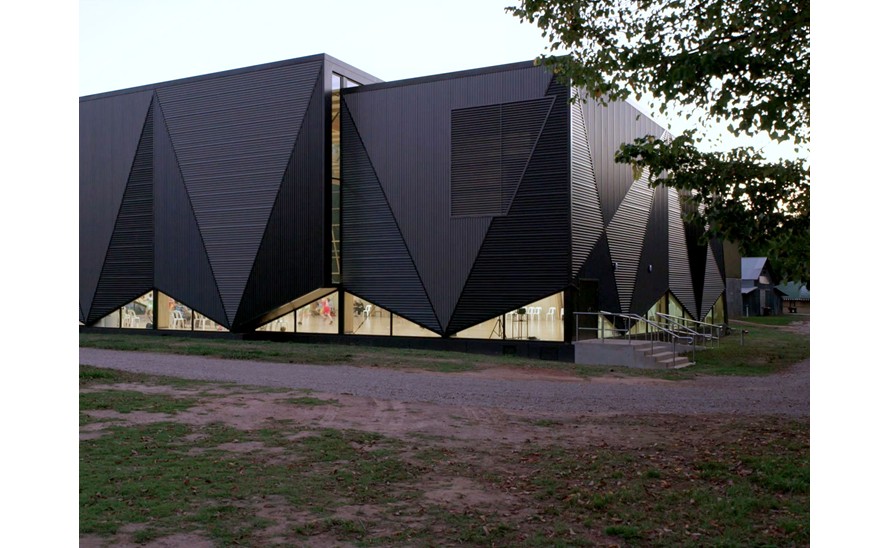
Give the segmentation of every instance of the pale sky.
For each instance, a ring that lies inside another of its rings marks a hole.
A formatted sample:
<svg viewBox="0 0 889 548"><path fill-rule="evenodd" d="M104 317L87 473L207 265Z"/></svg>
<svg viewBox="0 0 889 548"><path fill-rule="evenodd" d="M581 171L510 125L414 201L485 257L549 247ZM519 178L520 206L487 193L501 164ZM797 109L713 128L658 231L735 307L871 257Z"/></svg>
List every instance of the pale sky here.
<svg viewBox="0 0 889 548"><path fill-rule="evenodd" d="M451 0L446 2L419 0L369 0L309 1L255 0L250 2L227 0L82 0L80 4L79 95L87 95L321 53L325 53L387 81L437 74L533 59L546 51L547 43L537 27L506 13L503 7L516 4L516 0ZM766 138L736 140L723 131L712 131L708 134L725 142L704 147L713 149L747 144L764 149L770 158L794 156L792 145L776 146ZM651 116L676 134L693 125L681 115L658 115ZM643 103L641 109L650 116L653 110Z"/></svg>

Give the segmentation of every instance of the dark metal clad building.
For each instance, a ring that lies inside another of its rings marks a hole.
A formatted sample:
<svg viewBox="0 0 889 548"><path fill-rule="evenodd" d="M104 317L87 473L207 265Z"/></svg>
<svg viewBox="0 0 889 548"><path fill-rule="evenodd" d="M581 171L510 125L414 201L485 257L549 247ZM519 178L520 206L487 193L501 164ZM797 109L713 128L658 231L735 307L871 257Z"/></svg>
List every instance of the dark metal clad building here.
<svg viewBox="0 0 889 548"><path fill-rule="evenodd" d="M650 187L647 172L635 180L629 167L612 161L618 145L640 136L669 134L626 102L599 105L530 62L386 83L323 54L298 59L80 98L80 323L90 326L211 331L317 333L571 341L574 310L672 314L722 323L725 319L725 272L722 243L699 244L699 234L683 222L681 197L672 189Z"/></svg>

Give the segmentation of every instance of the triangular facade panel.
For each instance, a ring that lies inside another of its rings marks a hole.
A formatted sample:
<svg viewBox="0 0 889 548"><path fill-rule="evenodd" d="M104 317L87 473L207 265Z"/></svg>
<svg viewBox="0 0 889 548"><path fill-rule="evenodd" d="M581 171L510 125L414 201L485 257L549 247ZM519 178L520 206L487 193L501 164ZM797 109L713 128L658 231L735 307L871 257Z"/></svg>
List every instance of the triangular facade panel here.
<svg viewBox="0 0 889 548"><path fill-rule="evenodd" d="M97 320L151 289L153 280L153 194L152 190L153 168L153 116L151 107L147 115L109 245L88 320L91 322Z"/></svg>
<svg viewBox="0 0 889 548"><path fill-rule="evenodd" d="M343 142L343 178L342 199L344 204L360 204L360 207L344 207L342 214L343 270L342 283L345 290L369 301L384 303L387 309L437 333L442 330L414 264L370 160L360 140L350 139ZM349 106L341 112L343 133L354 133L355 129Z"/></svg>
<svg viewBox="0 0 889 548"><path fill-rule="evenodd" d="M141 92L100 99L81 101L79 107L80 122L79 127L79 228L79 296L84 320L91 316L90 311L96 289L117 218L151 100L152 92Z"/></svg>
<svg viewBox="0 0 889 548"><path fill-rule="evenodd" d="M699 308L696 302L688 251L686 244L686 231L682 218L682 214L679 196L677 190L670 188L668 192L668 235L670 250L669 270L670 274L670 290L677 299L693 317L697 318Z"/></svg>
<svg viewBox="0 0 889 548"><path fill-rule="evenodd" d="M625 313L629 311L636 281L636 277L645 234L654 199L654 191L648 184L648 172L646 168L640 178L635 181L606 229L606 235L613 260L616 264L615 277L621 304L620 311Z"/></svg>
<svg viewBox="0 0 889 548"><path fill-rule="evenodd" d="M565 238L565 228L570 221L569 150L564 146L569 124L567 87L553 81L547 91L547 96L554 96L557 107L551 111L520 184L508 216L494 218L486 236L447 329L447 334L453 334L500 314L564 289L570 281L570 241Z"/></svg>
<svg viewBox="0 0 889 548"><path fill-rule="evenodd" d="M305 257L321 258L325 256L324 206L325 175L324 162L324 147L318 136L324 134L323 86L319 79L313 94L273 209L234 323L236 329L242 324L256 321L266 313L298 298L324 285L324 264L319 261L306 263Z"/></svg>
<svg viewBox="0 0 889 548"><path fill-rule="evenodd" d="M704 279L700 313L699 317L703 318L712 308L723 292L725 287L721 274L717 265L717 261L713 252L708 244L707 249L706 269Z"/></svg>
<svg viewBox="0 0 889 548"><path fill-rule="evenodd" d="M155 210L155 287L168 294L176 296L219 324L228 327L232 324L226 315L189 196L182 178L177 158L165 123L163 109L156 105L155 112L154 137Z"/></svg>
<svg viewBox="0 0 889 548"><path fill-rule="evenodd" d="M590 143L581 102L575 101L571 107L571 170L572 201L571 205L572 225L572 276L577 276L595 244L603 234L604 226L602 217L598 187L590 147Z"/></svg>
<svg viewBox="0 0 889 548"><path fill-rule="evenodd" d="M645 315L658 300L662 298L669 289L669 259L670 251L668 243L668 220L667 187L659 186L654 189L654 200L648 223L637 269L636 280L629 312L641 315Z"/></svg>
<svg viewBox="0 0 889 548"><path fill-rule="evenodd" d="M450 129L452 110L539 99L546 95L553 78L547 71L531 68L484 74L344 95L344 102L350 110L396 220L403 229L405 241L429 295L437 317L443 325L448 324L491 223L491 216L452 217L447 207L440 206L450 202L451 151ZM519 170L508 167L506 172L513 173Z"/></svg>
<svg viewBox="0 0 889 548"><path fill-rule="evenodd" d="M189 82L161 88L157 91L183 177L228 317L234 318L252 267L311 95L320 73L321 61L315 61Z"/></svg>

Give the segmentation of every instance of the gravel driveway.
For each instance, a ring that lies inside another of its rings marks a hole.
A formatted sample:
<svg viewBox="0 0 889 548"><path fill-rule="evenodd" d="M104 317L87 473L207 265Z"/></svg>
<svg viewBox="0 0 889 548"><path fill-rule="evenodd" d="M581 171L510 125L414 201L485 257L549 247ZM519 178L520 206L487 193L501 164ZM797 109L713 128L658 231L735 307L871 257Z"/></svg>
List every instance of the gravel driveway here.
<svg viewBox="0 0 889 548"><path fill-rule="evenodd" d="M782 373L764 377L700 377L693 380L672 381L644 378L597 378L568 380L514 379L490 378L478 373L437 373L348 366L285 364L176 355L80 348L80 364L198 380L218 381L274 387L303 388L331 394L343 394L407 402L426 402L444 405L492 407L512 410L563 413L661 413L678 414L719 413L746 415L783 415L797 417L809 417L809 360L797 364Z"/></svg>

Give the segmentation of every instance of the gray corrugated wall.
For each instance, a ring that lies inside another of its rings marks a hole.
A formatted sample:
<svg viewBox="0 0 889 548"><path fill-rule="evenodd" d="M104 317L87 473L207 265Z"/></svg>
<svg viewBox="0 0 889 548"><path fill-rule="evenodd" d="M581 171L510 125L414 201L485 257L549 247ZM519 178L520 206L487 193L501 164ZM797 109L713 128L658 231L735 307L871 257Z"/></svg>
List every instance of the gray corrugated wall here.
<svg viewBox="0 0 889 548"><path fill-rule="evenodd" d="M162 87L157 91L181 170L229 321L234 319L278 190L321 67L320 60Z"/></svg>
<svg viewBox="0 0 889 548"><path fill-rule="evenodd" d="M407 247L427 290L438 319L445 325L450 318L491 222L491 216L454 218L450 217L450 128L451 110L543 98L553 77L541 68L525 67L496 72L394 86L355 88L344 93L343 99L350 111L386 198L404 237ZM343 252L344 260L350 251L349 232L344 219ZM344 143L355 136L343 133ZM344 192L350 181L343 179ZM359 294L360 288L347 288ZM344 210L351 206L344 202Z"/></svg>
<svg viewBox="0 0 889 548"><path fill-rule="evenodd" d="M151 99L151 92L125 94L101 100L81 100L79 107L80 122L79 127L79 294L82 319L90 315L90 310L129 176Z"/></svg>
<svg viewBox="0 0 889 548"><path fill-rule="evenodd" d="M149 108L111 239L89 316L88 322L95 321L150 290L153 285L153 194L152 190L153 170L153 110Z"/></svg>
<svg viewBox="0 0 889 548"><path fill-rule="evenodd" d="M248 282L243 295L234 324L235 329L255 328L263 314L326 284L324 276L326 260L325 199L325 147L324 86L320 77L317 82L285 173Z"/></svg>
<svg viewBox="0 0 889 548"><path fill-rule="evenodd" d="M208 317L220 325L230 327L196 219L179 167L178 161L163 116L163 110L157 103L155 108L154 169L155 217L155 287Z"/></svg>

